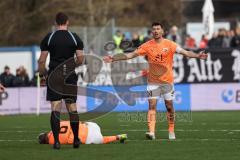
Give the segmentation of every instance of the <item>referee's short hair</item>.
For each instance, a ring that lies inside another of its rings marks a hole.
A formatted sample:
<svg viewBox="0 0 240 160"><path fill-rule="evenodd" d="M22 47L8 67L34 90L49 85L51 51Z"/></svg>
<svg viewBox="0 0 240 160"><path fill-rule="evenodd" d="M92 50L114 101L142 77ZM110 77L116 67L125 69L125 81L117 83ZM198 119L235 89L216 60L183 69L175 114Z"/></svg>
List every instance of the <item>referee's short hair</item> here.
<svg viewBox="0 0 240 160"><path fill-rule="evenodd" d="M62 12L60 12L56 14L56 21L57 25L62 25L66 24L68 20L68 16Z"/></svg>

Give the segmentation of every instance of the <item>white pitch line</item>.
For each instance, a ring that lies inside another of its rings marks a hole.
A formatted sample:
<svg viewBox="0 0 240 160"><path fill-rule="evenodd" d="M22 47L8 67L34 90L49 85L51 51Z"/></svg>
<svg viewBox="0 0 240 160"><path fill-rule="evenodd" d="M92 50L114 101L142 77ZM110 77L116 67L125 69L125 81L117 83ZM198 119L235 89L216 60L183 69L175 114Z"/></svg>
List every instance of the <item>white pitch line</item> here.
<svg viewBox="0 0 240 160"><path fill-rule="evenodd" d="M28 139L29 140L25 139L19 140L5 139L0 139L0 142L29 142L36 141L37 143L37 138L36 140Z"/></svg>
<svg viewBox="0 0 240 160"><path fill-rule="evenodd" d="M17 126L15 127L10 127L8 128L15 129L30 129L28 127L24 126ZM31 129L35 129L44 128L49 129L49 127L47 126L40 126L36 127L31 127Z"/></svg>
<svg viewBox="0 0 240 160"><path fill-rule="evenodd" d="M9 131L7 130L1 131L0 129L0 133L39 133L42 131L29 131L25 130L23 131L24 130L11 131L13 130Z"/></svg>
<svg viewBox="0 0 240 160"><path fill-rule="evenodd" d="M131 142L143 142L141 141L148 142L159 142L166 141L173 142L177 141L175 142L194 141L240 141L240 139L191 139L188 138L184 139L176 139L174 140L164 139L148 140L138 140L140 139L136 140L132 140L132 139L127 140L128 143L128 141Z"/></svg>
<svg viewBox="0 0 240 160"><path fill-rule="evenodd" d="M127 127L132 126L127 124L125 125L123 124L119 126L123 127Z"/></svg>
<svg viewBox="0 0 240 160"><path fill-rule="evenodd" d="M240 130L229 130L223 129L219 130L215 129L205 130L191 129L187 130L181 129L175 129L176 132L206 132L204 131L213 132L240 132ZM121 130L116 130L102 129L102 131L109 131L118 132L116 131L123 132L145 132L148 130L142 129L137 129ZM169 130L155 130L158 131L163 131L165 132Z"/></svg>

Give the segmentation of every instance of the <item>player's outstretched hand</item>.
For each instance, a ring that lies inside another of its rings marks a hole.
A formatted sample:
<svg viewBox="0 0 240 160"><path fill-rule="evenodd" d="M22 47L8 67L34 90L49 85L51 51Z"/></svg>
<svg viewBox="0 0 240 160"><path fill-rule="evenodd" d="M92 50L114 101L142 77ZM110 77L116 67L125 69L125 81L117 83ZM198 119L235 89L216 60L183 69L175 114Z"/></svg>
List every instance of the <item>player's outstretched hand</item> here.
<svg viewBox="0 0 240 160"><path fill-rule="evenodd" d="M202 51L198 54L198 58L201 59L207 59L208 55L209 54L204 52L206 51Z"/></svg>
<svg viewBox="0 0 240 160"><path fill-rule="evenodd" d="M113 60L112 56L108 55L109 56L105 56L104 55L103 60L105 63L109 63L113 62Z"/></svg>
<svg viewBox="0 0 240 160"><path fill-rule="evenodd" d="M5 87L4 86L0 84L0 93L1 93L5 91Z"/></svg>

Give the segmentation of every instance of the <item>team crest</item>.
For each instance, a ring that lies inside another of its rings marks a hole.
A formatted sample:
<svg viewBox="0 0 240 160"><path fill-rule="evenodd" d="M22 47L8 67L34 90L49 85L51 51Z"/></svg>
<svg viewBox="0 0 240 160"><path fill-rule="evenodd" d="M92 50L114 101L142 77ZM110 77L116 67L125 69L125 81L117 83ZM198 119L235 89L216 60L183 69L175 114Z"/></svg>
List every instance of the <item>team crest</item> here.
<svg viewBox="0 0 240 160"><path fill-rule="evenodd" d="M163 48L162 51L164 52L166 52L170 49L166 48Z"/></svg>

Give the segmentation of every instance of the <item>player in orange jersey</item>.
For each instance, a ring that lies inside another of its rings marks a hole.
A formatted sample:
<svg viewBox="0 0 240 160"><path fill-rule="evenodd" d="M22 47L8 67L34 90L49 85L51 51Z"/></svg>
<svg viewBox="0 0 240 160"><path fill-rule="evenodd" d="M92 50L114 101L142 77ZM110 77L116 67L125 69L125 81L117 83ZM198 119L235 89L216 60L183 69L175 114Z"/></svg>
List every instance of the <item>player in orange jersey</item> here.
<svg viewBox="0 0 240 160"><path fill-rule="evenodd" d="M169 139L175 139L174 124L174 109L173 105L174 93L174 87L173 82L174 84L173 71L172 67L173 65L173 59L174 53L178 53L190 58L206 59L209 55L202 51L198 54L191 51L187 51L176 44L172 41L163 38L164 31L161 24L155 21L152 25L152 31L153 39L148 41L140 46L134 51L123 56L113 55L115 56L106 56L102 59L107 63L110 63L115 61L126 60L134 58L138 56L147 56L147 60L149 64L148 77L147 75L148 81L148 85L147 89L149 97L149 101L148 122L148 126L149 132L146 133L147 138L151 139L155 139L156 110L157 101L157 97L161 95L164 100L167 110Z"/></svg>
<svg viewBox="0 0 240 160"><path fill-rule="evenodd" d="M81 123L80 121L79 126L79 134L78 136L82 144L106 144L111 142L120 141L122 144L127 139L127 135L125 134L118 135L114 136L102 136L100 127L95 123L91 122ZM70 122L68 121L61 121L60 124L60 129L59 138L60 144L73 144L74 137L71 129ZM40 144L54 144L54 139L52 131L51 131L47 133L41 133L38 138Z"/></svg>

